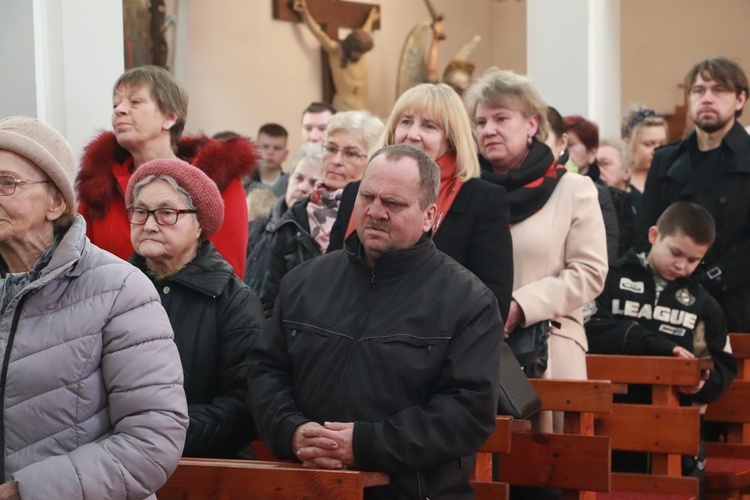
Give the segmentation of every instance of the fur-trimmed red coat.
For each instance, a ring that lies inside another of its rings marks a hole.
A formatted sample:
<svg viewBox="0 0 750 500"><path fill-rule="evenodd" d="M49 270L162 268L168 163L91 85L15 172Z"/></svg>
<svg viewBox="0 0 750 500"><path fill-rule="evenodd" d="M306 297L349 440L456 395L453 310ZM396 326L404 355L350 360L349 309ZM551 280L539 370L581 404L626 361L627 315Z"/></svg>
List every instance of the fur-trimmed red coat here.
<svg viewBox="0 0 750 500"><path fill-rule="evenodd" d="M79 202L79 211L87 221L87 235L93 243L125 260L132 255L133 249L130 237L130 226L126 216L124 194L133 170L133 160L131 154L118 144L113 131L100 132L85 149L76 181L76 189ZM211 239L219 252L232 266L240 279L244 278L248 232L248 220L245 193L241 179L253 172L257 162L257 152L252 142L243 138L221 141L212 139L205 135L183 136L178 142L177 156L185 160L205 172L219 186L225 205L224 222L219 230Z"/></svg>

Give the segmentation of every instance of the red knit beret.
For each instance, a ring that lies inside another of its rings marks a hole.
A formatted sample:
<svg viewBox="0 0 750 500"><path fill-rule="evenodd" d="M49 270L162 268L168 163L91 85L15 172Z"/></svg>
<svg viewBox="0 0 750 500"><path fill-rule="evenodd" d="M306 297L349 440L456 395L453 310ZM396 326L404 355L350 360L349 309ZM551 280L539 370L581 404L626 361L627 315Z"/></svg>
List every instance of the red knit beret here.
<svg viewBox="0 0 750 500"><path fill-rule="evenodd" d="M197 211L196 215L202 230L201 236L206 239L214 235L222 225L224 214L224 203L217 185L201 170L181 160L157 159L148 162L137 168L129 180L126 192L127 206L133 205L133 188L141 181L149 176L167 176L173 178L189 195Z"/></svg>

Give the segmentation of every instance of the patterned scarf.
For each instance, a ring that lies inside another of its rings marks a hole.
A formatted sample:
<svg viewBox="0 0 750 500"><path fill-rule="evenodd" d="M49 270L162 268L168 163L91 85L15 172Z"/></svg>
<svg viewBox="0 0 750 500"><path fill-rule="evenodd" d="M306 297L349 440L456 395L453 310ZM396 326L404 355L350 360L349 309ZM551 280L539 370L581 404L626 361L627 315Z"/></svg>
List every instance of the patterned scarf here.
<svg viewBox="0 0 750 500"><path fill-rule="evenodd" d="M502 185L508 192L508 203L511 216L510 220L511 224L521 222L541 209L552 194L559 180L566 172L565 166L556 165L551 151L545 144L534 139L527 156L520 166L505 173L497 173L492 170L492 166L487 160L480 156L480 164L482 168L482 178L492 183Z"/></svg>
<svg viewBox="0 0 750 500"><path fill-rule="evenodd" d="M323 254L326 253L329 242L330 232L336 218L343 190L339 189L332 191L328 190L323 181L318 181L313 190L306 208L310 228L312 237L318 244Z"/></svg>
<svg viewBox="0 0 750 500"><path fill-rule="evenodd" d="M26 272L10 274L5 267L4 262L0 262L0 272L2 276L0 278L0 316L4 314L7 307L13 298L28 284L34 281L38 278L42 271L49 263L55 251L66 232L61 230L55 237L52 243L44 252L30 270Z"/></svg>

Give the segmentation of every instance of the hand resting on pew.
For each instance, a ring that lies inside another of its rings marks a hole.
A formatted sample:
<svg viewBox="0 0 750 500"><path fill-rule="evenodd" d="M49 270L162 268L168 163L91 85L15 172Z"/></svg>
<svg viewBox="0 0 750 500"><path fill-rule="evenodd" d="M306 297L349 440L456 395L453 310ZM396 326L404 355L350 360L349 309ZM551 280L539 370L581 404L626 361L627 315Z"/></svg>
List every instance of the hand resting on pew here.
<svg viewBox="0 0 750 500"><path fill-rule="evenodd" d="M350 468L355 466L353 450L353 435L354 423L325 422L325 427L315 423L309 423L299 426L294 434L292 444L293 450L297 457L302 462L304 467L311 468L340 469Z"/></svg>

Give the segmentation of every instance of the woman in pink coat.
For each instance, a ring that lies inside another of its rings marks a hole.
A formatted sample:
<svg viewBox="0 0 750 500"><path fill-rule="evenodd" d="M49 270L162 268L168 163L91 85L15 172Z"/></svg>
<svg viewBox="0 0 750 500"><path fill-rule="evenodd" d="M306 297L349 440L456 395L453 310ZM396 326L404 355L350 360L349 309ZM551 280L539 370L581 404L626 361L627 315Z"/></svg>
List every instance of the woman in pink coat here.
<svg viewBox="0 0 750 500"><path fill-rule="evenodd" d="M546 105L527 78L509 71L491 69L466 92L465 102L474 127L479 148L483 179L504 186L508 191L514 264L514 283L509 315L505 327L506 335L513 336L518 327L525 327L541 321L553 320L549 341L549 358L543 378L586 379L585 356L587 345L583 322L583 305L597 297L603 287L607 271L607 252L604 225L595 187L591 179L569 172L555 163L552 152L544 142L547 135ZM552 423L547 419L540 427L549 429Z"/></svg>

